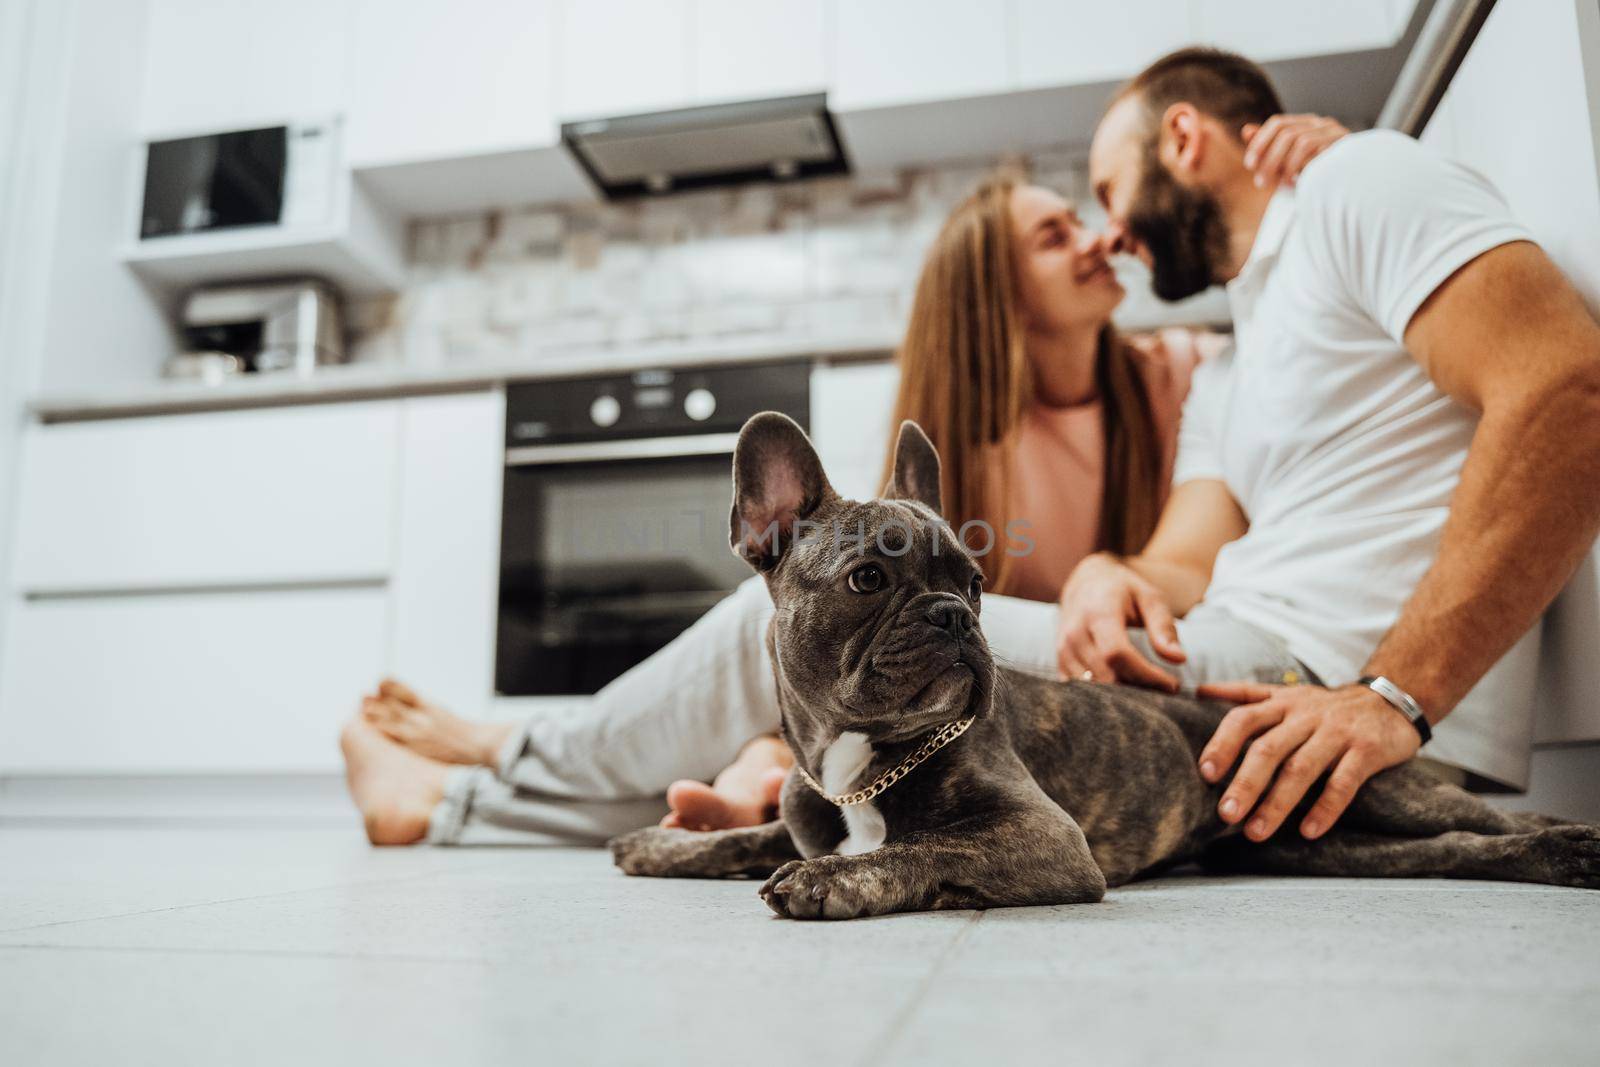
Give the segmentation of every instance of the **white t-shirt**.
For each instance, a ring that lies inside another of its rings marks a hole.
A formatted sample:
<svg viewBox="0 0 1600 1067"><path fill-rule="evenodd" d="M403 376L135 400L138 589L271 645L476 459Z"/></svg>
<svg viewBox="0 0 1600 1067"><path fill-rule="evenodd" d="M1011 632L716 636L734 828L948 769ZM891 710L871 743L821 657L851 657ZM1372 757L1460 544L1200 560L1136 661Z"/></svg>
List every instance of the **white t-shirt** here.
<svg viewBox="0 0 1600 1067"><path fill-rule="evenodd" d="M1173 484L1200 478L1223 480L1251 523L1246 535L1221 549L1204 601L1285 640L1290 651L1331 686L1352 682L1431 564L1478 417L1442 393L1402 345L1404 331L1421 303L1458 269L1494 246L1529 238L1488 181L1396 132L1373 131L1345 137L1306 168L1295 191L1279 191L1271 202L1243 270L1227 287L1236 325L1235 351L1198 368L1182 419ZM1455 719L1441 723L1441 740Z"/></svg>

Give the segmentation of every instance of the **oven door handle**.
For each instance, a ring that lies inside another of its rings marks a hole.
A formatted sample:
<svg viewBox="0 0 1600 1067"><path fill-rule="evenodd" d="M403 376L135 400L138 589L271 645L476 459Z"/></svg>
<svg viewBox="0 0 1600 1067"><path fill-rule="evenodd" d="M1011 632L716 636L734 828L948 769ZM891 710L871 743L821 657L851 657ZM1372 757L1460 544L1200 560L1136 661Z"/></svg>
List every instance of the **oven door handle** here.
<svg viewBox="0 0 1600 1067"><path fill-rule="evenodd" d="M506 452L505 465L509 467L574 463L671 458L686 456L732 455L738 436L737 432L612 440L564 444L532 445L509 448Z"/></svg>

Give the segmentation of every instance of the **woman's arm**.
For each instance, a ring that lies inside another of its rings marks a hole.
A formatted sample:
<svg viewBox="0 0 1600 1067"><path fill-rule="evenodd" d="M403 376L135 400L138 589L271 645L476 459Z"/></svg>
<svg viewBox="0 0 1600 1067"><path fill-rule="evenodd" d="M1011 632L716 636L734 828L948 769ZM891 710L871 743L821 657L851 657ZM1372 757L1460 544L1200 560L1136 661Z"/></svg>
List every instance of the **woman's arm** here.
<svg viewBox="0 0 1600 1067"><path fill-rule="evenodd" d="M1057 661L1064 677L1126 682L1176 691L1177 681L1173 675L1145 659L1127 639L1128 626L1142 626L1156 652L1170 662L1182 662L1185 658L1173 623L1203 597L1216 556L1225 544L1243 535L1249 523L1223 482L1198 478L1175 488L1150 542L1139 555L1123 558L1100 552L1081 562L1062 589Z"/></svg>

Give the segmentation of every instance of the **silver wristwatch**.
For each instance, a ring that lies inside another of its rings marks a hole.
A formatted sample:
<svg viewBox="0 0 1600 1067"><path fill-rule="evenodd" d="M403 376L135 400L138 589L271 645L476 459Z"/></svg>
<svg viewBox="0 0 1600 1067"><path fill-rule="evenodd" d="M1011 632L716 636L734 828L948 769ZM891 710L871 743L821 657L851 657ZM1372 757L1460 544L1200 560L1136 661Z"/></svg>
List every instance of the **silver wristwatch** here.
<svg viewBox="0 0 1600 1067"><path fill-rule="evenodd" d="M1360 678L1358 683L1369 688L1382 697L1397 710L1406 717L1417 731L1424 745L1431 740L1431 727L1418 702L1387 677L1367 675Z"/></svg>

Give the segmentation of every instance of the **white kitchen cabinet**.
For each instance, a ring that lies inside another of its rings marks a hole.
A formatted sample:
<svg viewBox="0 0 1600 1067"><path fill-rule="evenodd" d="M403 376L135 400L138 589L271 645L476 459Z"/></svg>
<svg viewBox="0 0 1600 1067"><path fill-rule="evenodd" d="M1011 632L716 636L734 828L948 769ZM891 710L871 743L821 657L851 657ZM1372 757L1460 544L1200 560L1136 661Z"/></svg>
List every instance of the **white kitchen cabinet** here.
<svg viewBox="0 0 1600 1067"><path fill-rule="evenodd" d="M395 401L30 426L25 440L13 586L24 593L117 591L380 579L390 571L400 409Z"/></svg>
<svg viewBox="0 0 1600 1067"><path fill-rule="evenodd" d="M388 0L355 0L347 136L352 167L457 157L553 144L556 139L553 106L555 79L554 0L412 0L398 4Z"/></svg>
<svg viewBox="0 0 1600 1067"><path fill-rule="evenodd" d="M557 11L556 114L560 120L604 117L682 107L691 104L689 0L559 0Z"/></svg>
<svg viewBox="0 0 1600 1067"><path fill-rule="evenodd" d="M390 586L391 630L387 669L433 700L466 716L486 716L493 690L501 503L504 455L504 394L497 391L453 396L418 398L403 401L402 478L397 519L397 558Z"/></svg>
<svg viewBox="0 0 1600 1067"><path fill-rule="evenodd" d="M14 599L9 602L0 681L0 774L324 771L338 767L337 727L381 676L395 674L465 715L486 714L492 693L504 415L503 393L497 392L32 426L27 433Z"/></svg>
<svg viewBox="0 0 1600 1067"><path fill-rule="evenodd" d="M691 91L696 102L705 103L765 98L825 90L830 83L824 0L693 0L691 11Z"/></svg>
<svg viewBox="0 0 1600 1067"><path fill-rule="evenodd" d="M834 106L844 109L870 108L1002 92L1011 88L1009 5L998 3L975 4L967 0L841 0L834 5Z"/></svg>
<svg viewBox="0 0 1600 1067"><path fill-rule="evenodd" d="M898 365L887 361L820 365L814 369L810 383L810 435L831 484L841 495L853 499L871 499L882 489L882 476L890 442L892 412L899 381Z"/></svg>
<svg viewBox="0 0 1600 1067"><path fill-rule="evenodd" d="M1262 62L1312 55L1381 48L1393 43L1395 33L1389 0L1340 0L1336 4L1323 0L1192 0L1194 42L1232 50Z"/></svg>
<svg viewBox="0 0 1600 1067"><path fill-rule="evenodd" d="M0 682L0 771L37 774L294 771L333 771L340 765L336 732L381 671L385 625L385 594L380 586L361 588L297 589L262 592L164 594L34 600L17 604L7 628L6 672Z"/></svg>
<svg viewBox="0 0 1600 1067"><path fill-rule="evenodd" d="M348 50L352 0L278 0L270 4L249 0L150 0L146 27L141 132L147 136L232 130L302 118L323 118L343 112L347 102Z"/></svg>
<svg viewBox="0 0 1600 1067"><path fill-rule="evenodd" d="M1126 79L1165 53L1192 42L1191 0L1120 0L1115 4L1096 0L1013 0L1016 29L1016 86L1024 88Z"/></svg>

